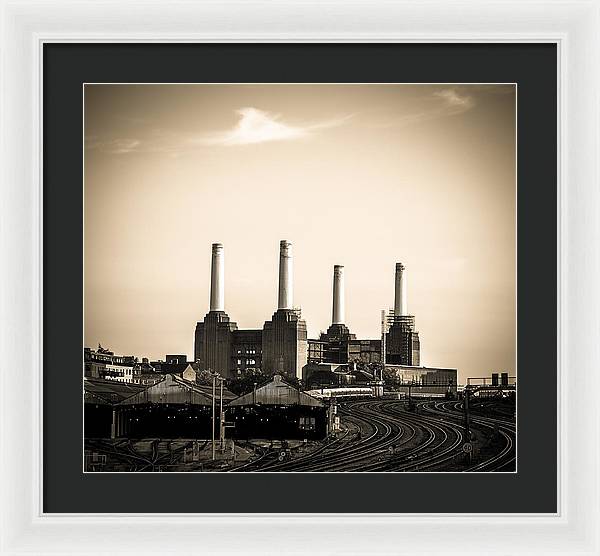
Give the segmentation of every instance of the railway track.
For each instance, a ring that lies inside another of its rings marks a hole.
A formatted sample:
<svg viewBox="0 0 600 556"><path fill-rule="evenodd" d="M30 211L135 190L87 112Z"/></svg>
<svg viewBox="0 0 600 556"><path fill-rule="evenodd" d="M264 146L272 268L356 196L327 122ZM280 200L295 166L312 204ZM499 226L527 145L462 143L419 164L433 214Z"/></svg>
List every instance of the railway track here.
<svg viewBox="0 0 600 556"><path fill-rule="evenodd" d="M408 410L405 401L393 399L350 400L339 406L339 412L347 428L341 433L330 437L310 452L289 456L288 450L283 457L280 450L268 449L259 450L257 458L229 470L235 472L413 472L462 471L466 472L499 471L514 471L516 464L516 426L510 408L482 406L482 412L472 412L470 420L477 446L481 446L478 460L470 464L462 450L465 442L462 402L426 400L417 403L415 412ZM112 441L98 439L89 441L88 447L109 456L131 471L156 471L163 464L171 465L180 461L185 449L190 447L191 442L174 449L168 442L166 454L158 439L151 440L149 445L132 444L129 440Z"/></svg>
<svg viewBox="0 0 600 556"><path fill-rule="evenodd" d="M396 467L414 467L415 462L406 459L425 453L430 464L436 463L431 455L435 450L435 459L455 448L460 438L460 431L453 429L449 434L432 419L422 420L406 414L403 419L398 417L397 412L389 408L389 401L371 401L349 402L340 412L347 423L351 423L361 431L361 436L354 435L349 439L330 444L319 451L285 462L260 466L259 471L367 471L390 470L389 454L395 454L394 462ZM451 446L443 451L439 449L449 441Z"/></svg>
<svg viewBox="0 0 600 556"><path fill-rule="evenodd" d="M471 418L471 422L481 427L497 432L504 439L505 445L497 454L467 469L467 471L500 471L507 470L514 471L516 464L516 425L511 416L503 412L496 412L495 417L474 414ZM446 402L441 404L443 409L453 414L457 418L462 415L462 402Z"/></svg>
<svg viewBox="0 0 600 556"><path fill-rule="evenodd" d="M392 403L386 410L397 419L412 421L431 430L438 440L433 446L418 446L407 454L398 454L402 457L390 461L382 470L405 471L418 471L433 470L446 462L453 460L461 448L463 441L463 433L461 427L451 423L442 422L438 419L421 415L417 416L407 411L402 403ZM398 459L402 460L411 459L410 463L398 463ZM419 404L422 409L424 404Z"/></svg>
<svg viewBox="0 0 600 556"><path fill-rule="evenodd" d="M123 439L117 442L113 442L101 439L95 439L93 440L88 440L88 446L101 453L105 454L127 466L129 471L138 472L153 471L159 466L168 462L171 464L178 460L183 453L191 444L190 442L166 453L161 455L159 449L160 439L155 439L151 441L150 450L150 458L136 450L128 439ZM170 446L170 440L167 445Z"/></svg>
<svg viewBox="0 0 600 556"><path fill-rule="evenodd" d="M477 471L499 471L511 468L515 460L516 431L514 424L504 417L485 417L477 415L471 418L472 427L480 435L489 430L497 431L504 443L498 452L471 466L460 464L465 457L462 448L465 441L464 437L462 408L458 402L423 401L417 404L418 414L407 411L405 403L397 400L364 400L349 402L339 408L344 422L353 426L360 434L353 433L347 430L343 436L325 444L313 452L282 462L276 460L276 455L265 453L260 459L246 464L244 470L264 472L377 471L438 471L442 470Z"/></svg>
<svg viewBox="0 0 600 556"><path fill-rule="evenodd" d="M260 466L256 471L309 471L332 470L345 471L349 461L363 460L370 457L373 449L382 449L389 443L394 441L405 433L396 423L390 423L375 412L364 407L370 402L354 402L352 413L342 408L341 413L347 417L361 432L360 437L347 431L340 437L335 439L309 454L304 455L285 462L271 461Z"/></svg>

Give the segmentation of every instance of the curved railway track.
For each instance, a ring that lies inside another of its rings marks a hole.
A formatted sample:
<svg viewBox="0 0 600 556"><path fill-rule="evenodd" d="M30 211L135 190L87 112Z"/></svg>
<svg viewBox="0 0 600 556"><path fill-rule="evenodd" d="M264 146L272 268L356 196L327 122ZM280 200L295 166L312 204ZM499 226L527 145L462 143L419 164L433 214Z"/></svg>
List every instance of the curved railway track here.
<svg viewBox="0 0 600 556"><path fill-rule="evenodd" d="M462 402L452 401L424 400L416 403L416 412L407 410L405 401L393 399L350 400L337 407L346 427L344 431L328 438L316 448L307 453L297 453L280 461L280 450L268 449L257 450L256 458L228 470L235 472L367 472L462 471L466 472L499 471L514 471L516 467L516 426L510 408L482 405L483 412L472 411L470 420L477 446L481 447L478 458L472 463L468 462L462 448L465 442ZM149 440L150 444L134 445L128 440L113 441L93 439L86 443L92 450L105 454L128 470L141 472L160 470L160 466L180 463L185 449L191 446L191 440L174 449L169 440L166 452L159 439Z"/></svg>
<svg viewBox="0 0 600 556"><path fill-rule="evenodd" d="M462 448L464 441L463 416L461 402L422 401L417 404L418 413L409 412L402 401L385 399L348 402L339 407L343 422L350 426L342 435L325 443L320 447L308 454L300 455L289 460L278 461L276 452L265 452L257 459L231 471L286 472L355 471L436 471L447 470L468 472L513 470L515 461L516 432L514 423L503 417L488 417L477 415L471 416L471 429L481 438L491 430L498 434L502 441L502 447L492 454L472 465L461 463L465 458Z"/></svg>
<svg viewBox="0 0 600 556"><path fill-rule="evenodd" d="M496 432L504 439L504 447L496 454L479 463L468 468L467 471L493 471L514 470L516 466L516 425L511 416L503 412L496 412L494 416L484 416L473 413L470 421L477 426ZM443 402L436 404L436 412L439 404L444 412L452 415L455 419L462 418L463 410L462 402Z"/></svg>

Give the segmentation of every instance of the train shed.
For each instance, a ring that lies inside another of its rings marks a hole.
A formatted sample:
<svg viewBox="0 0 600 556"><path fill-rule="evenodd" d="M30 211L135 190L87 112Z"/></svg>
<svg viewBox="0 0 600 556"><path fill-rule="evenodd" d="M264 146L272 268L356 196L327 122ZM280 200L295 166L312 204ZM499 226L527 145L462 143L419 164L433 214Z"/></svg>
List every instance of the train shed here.
<svg viewBox="0 0 600 556"><path fill-rule="evenodd" d="M84 429L86 438L106 438L111 436L111 424L113 420L113 413L114 407L124 400L143 391L147 386L102 379L86 378L84 380Z"/></svg>
<svg viewBox="0 0 600 556"><path fill-rule="evenodd" d="M163 380L126 399L119 403L120 434L133 438L210 438L212 434L212 388L194 384L174 374L166 374ZM223 404L235 397L231 392L223 391ZM219 404L220 389L216 390L215 405Z"/></svg>
<svg viewBox="0 0 600 556"><path fill-rule="evenodd" d="M324 403L289 384L280 375L276 374L271 381L232 401L227 405L227 420L235 425L232 433L235 438L242 439L319 439L326 436L327 428L327 409Z"/></svg>
<svg viewBox="0 0 600 556"><path fill-rule="evenodd" d="M85 438L113 438L123 436L131 438L210 438L212 434L212 387L191 383L174 374L164 374L160 381L152 385L136 385L111 381L86 379L84 395L85 405ZM235 398L234 394L223 388L223 405ZM215 407L220 405L221 389L217 388L215 399ZM218 409L215 423L218 428Z"/></svg>

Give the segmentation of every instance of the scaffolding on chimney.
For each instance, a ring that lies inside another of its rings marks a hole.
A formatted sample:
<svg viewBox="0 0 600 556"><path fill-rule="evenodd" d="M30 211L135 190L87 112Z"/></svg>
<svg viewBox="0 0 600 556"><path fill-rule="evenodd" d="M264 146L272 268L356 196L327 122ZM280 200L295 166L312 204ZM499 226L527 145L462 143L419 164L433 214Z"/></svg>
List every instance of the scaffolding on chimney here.
<svg viewBox="0 0 600 556"><path fill-rule="evenodd" d="M396 316L393 309L389 309L388 313L386 317L386 323L388 331L391 326L400 326L403 330L411 332L415 330L415 315L400 315Z"/></svg>

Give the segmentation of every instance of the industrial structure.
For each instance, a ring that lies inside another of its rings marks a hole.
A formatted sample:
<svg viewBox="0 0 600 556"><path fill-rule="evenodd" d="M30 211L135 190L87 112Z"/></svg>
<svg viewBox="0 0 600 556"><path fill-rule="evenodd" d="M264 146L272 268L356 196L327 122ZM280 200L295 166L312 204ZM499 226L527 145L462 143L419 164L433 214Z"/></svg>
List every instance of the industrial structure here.
<svg viewBox="0 0 600 556"><path fill-rule="evenodd" d="M344 267L339 265L334 266L332 324L325 333L321 334L318 340L309 340L308 363L331 363L344 364L356 362L365 363L386 363L416 366L420 366L420 346L419 335L415 328L415 317L408 314L407 305L406 268L402 263L397 263L395 269L395 290L394 307L384 318L384 326L381 339L358 339L350 331L345 323L344 276Z"/></svg>
<svg viewBox="0 0 600 556"><path fill-rule="evenodd" d="M407 394L412 393L413 396L445 396L456 397L457 393L457 369L434 367L406 366L407 365L386 365L386 376L387 382L396 392Z"/></svg>
<svg viewBox="0 0 600 556"><path fill-rule="evenodd" d="M209 310L194 330L194 361L189 362L186 355L167 354L164 361L117 355L106 348L84 349L84 431L87 457L113 460L112 466L131 464L134 471L166 462L174 469L187 466L186 450L202 451L212 440L212 458L200 464L214 470L230 464L233 470L414 470L417 457L422 471L444 464L467 470L510 468L514 460L514 412L510 403L498 410L508 412L508 420L496 419L499 434L489 435L487 420L483 425L487 444L481 446L493 456L482 462L463 461L466 452L459 442L464 437L470 450L482 434L476 413L487 403L513 398L516 387L508 373L492 373L491 383L458 385L458 369L421 366L419 334L408 308L406 266L395 263L393 308L382 312L380 339L358 339L345 320L345 266L333 266L331 324L317 339L307 339L307 326L293 300L293 255L291 242L282 239L279 248L277 308L261 328L240 330L225 310L224 247L219 242L212 245ZM403 430L399 420L421 431L402 457L394 453ZM428 439L433 418L440 443L424 451L418 443ZM236 453L249 453L253 459L236 465ZM464 420L454 401L463 395ZM445 398L432 401L414 398Z"/></svg>
<svg viewBox="0 0 600 556"><path fill-rule="evenodd" d="M222 386L216 390L188 379L192 376L189 367L181 376L174 374L165 374L156 384L145 386L121 383L99 379L85 379L84 387L85 438L146 438L150 437L167 438L210 438L214 430L221 430L220 435L224 434L225 418L231 425L228 437L247 439L252 438L286 439L323 438L327 432L327 408L322 402L287 383L279 374L267 383L254 388L252 392L238 397ZM215 414L215 404L221 408Z"/></svg>
<svg viewBox="0 0 600 556"><path fill-rule="evenodd" d="M415 317L407 312L407 291L405 267L402 263L397 263L395 271L395 300L393 313L390 317L390 324L386 337L386 363L415 366L420 366L420 342L418 333L415 329Z"/></svg>
<svg viewBox="0 0 600 556"><path fill-rule="evenodd" d="M335 265L333 271L332 319L329 328L316 339L307 339L307 327L300 310L293 305L293 264L292 243L283 239L280 243L278 295L278 306L271 319L265 322L262 329L239 330L237 325L225 311L224 271L224 246L219 243L212 244L212 255L209 311L201 322L196 323L194 343L194 360L201 368L215 372L228 379L238 376L249 370L260 370L267 374L277 373L288 378L301 378L304 365L310 363L350 364L354 362L369 364L373 363L415 366L420 366L420 342L413 315L408 314L407 303L406 268L402 263L396 263L394 308L384 316L384 328L380 339L357 339L345 322L345 302L344 265Z"/></svg>
<svg viewBox="0 0 600 556"><path fill-rule="evenodd" d="M211 414L213 396L222 406L237 397L225 388L220 388L214 396L212 388L186 379L191 366L181 375L167 373L152 385L127 384L95 379L84 379L85 438L115 438L123 436L134 438L150 437L171 438L185 437L190 438L210 438L212 423ZM215 420L220 423L219 413Z"/></svg>
<svg viewBox="0 0 600 556"><path fill-rule="evenodd" d="M240 330L225 310L225 269L224 246L219 243L212 244L209 310L202 321L196 324L194 342L194 359L188 372L205 371L217 373L226 380L238 378L250 371L259 371L269 376L278 374L288 379L302 379L305 384L339 386L351 384L360 385L382 377L374 375L375 369L387 368L397 376L400 369L421 375L442 370L420 367L420 338L415 326L415 316L408 313L406 268L401 262L395 265L393 309L382 313L382 337L375 339L361 339L351 332L345 318L345 269L342 264L333 267L331 325L316 339L307 339L307 327L300 310L293 304L293 259L292 244L286 240L280 240L277 307L270 320L265 321L262 328ZM154 384L167 374L180 375L190 364L185 355L166 355L166 361L149 361L145 357L140 364L133 356L119 356L99 346L98 350L84 349L85 377L99 378L143 385Z"/></svg>
<svg viewBox="0 0 600 556"><path fill-rule="evenodd" d="M323 402L294 387L286 382L281 375L276 374L271 381L232 401L227 406L227 419L234 424L232 434L239 439L263 438L268 439L320 439L326 436L328 419L327 408Z"/></svg>
<svg viewBox="0 0 600 556"><path fill-rule="evenodd" d="M333 287L332 320L331 324L325 333L321 333L319 340L308 340L314 346L320 346L316 349L312 347L310 361L312 362L337 363L347 363L349 359L348 356L348 349L351 341L356 340L356 336L350 332L349 328L345 325L345 297L344 266L335 264L333 274Z"/></svg>
<svg viewBox="0 0 600 556"><path fill-rule="evenodd" d="M300 310L293 307L293 269L292 244L283 239L280 243L279 276L278 307L271 320L264 322L262 342L262 370L267 373L275 372L287 377L301 377L302 367L307 363L307 329L305 321L301 319Z"/></svg>
<svg viewBox="0 0 600 556"><path fill-rule="evenodd" d="M237 324L231 321L224 309L224 249L222 244L216 243L212 245L210 296L209 312L205 316L203 322L197 322L195 334L195 359L202 367L227 377L230 376L232 346L233 342L233 332L237 330Z"/></svg>
<svg viewBox="0 0 600 556"><path fill-rule="evenodd" d="M284 239L280 243L278 307L271 319L265 322L262 330L239 330L236 323L231 321L224 309L224 250L222 244L212 244L212 255L210 309L203 321L196 324L194 350L195 359L202 368L216 372L226 378L232 378L250 369L260 369L268 373L276 372L288 377L299 377L307 359L307 336L306 323L301 318L300 310L293 307L293 265L292 244Z"/></svg>

